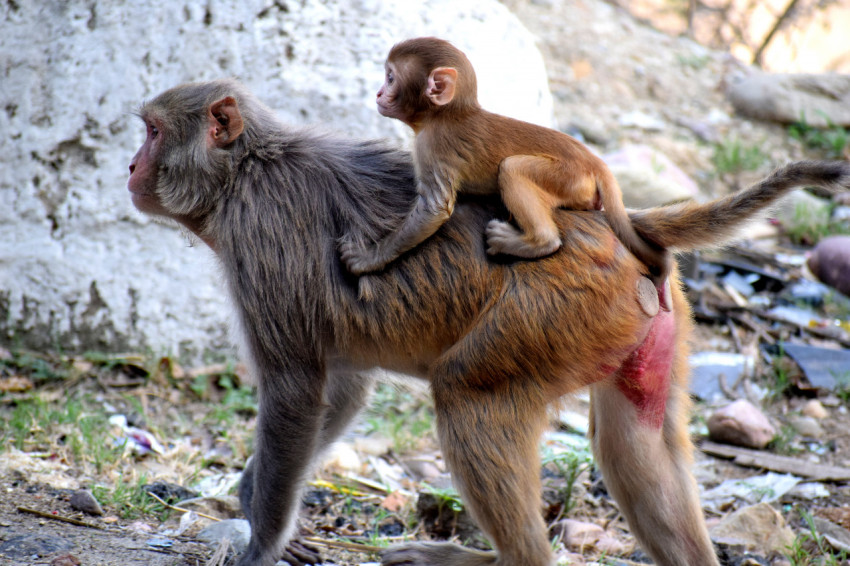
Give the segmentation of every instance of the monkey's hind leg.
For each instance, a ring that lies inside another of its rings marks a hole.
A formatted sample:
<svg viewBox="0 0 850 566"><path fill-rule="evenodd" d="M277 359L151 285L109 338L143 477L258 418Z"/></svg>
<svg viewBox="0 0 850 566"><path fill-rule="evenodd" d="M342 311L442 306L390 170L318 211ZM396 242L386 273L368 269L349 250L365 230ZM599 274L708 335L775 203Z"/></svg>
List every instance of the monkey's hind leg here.
<svg viewBox="0 0 850 566"><path fill-rule="evenodd" d="M593 451L607 487L616 500L631 529L643 548L658 566L717 566L718 562L705 525L696 484L691 473L691 447L687 429L688 395L675 370L663 362L672 360L664 351L665 345L675 339L671 313L662 311L656 318L655 337L646 341L631 366L625 365L612 378L591 386L591 432Z"/></svg>
<svg viewBox="0 0 850 566"><path fill-rule="evenodd" d="M464 386L462 377L436 371L432 383L440 442L452 474L454 484L461 494L465 504L482 529L493 542L497 552L482 552L450 544L410 544L391 549L383 555L383 566L549 566L552 560L551 549L540 510L541 491L539 473L538 440L545 423L545 404L526 382L517 383L504 380L490 389ZM439 365L447 371L458 364L446 361Z"/></svg>

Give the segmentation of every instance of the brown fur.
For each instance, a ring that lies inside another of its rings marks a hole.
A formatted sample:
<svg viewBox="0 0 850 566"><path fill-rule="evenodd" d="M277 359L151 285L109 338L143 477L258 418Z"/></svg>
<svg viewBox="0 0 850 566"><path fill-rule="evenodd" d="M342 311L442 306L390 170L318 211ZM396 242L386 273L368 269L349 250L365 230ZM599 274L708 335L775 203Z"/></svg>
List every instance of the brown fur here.
<svg viewBox="0 0 850 566"><path fill-rule="evenodd" d="M377 299L359 299L356 281L340 265L336 247L344 233L365 241L380 238L402 222L415 195L414 175L407 154L378 145L287 128L237 82L227 80L177 86L145 104L139 112L148 127L148 138L133 160L128 185L137 208L179 220L215 249L231 294L246 358L258 382L259 410L254 455L240 484L240 499L252 526L251 542L239 565L272 566L281 556L294 565L316 561L316 555L292 544L301 487L319 452L345 428L367 397L372 378L364 371L376 365L428 378L434 396L439 437L455 483L497 551L484 553L449 544L407 543L385 551L382 564L414 566L549 566L552 554L539 509L540 474L537 444L549 402L590 384L593 407L593 447L607 484L644 549L662 566L716 566L688 465L691 448L687 434L687 343L692 321L673 271L671 305L676 327L669 399L661 427L646 426L616 384L621 382L620 363L641 341L651 321L635 296L643 266L623 248L599 211L560 211L554 217L566 244L555 254L537 261L496 262L488 258L481 234L488 220L505 212L496 198L460 203L451 219L432 238L381 273L366 277ZM762 195L788 191L796 183L850 186L850 164L805 163L791 165L737 197L690 207L672 207L641 213L637 226L663 235L665 245L685 250L700 245L699 236L712 243L766 203Z"/></svg>
<svg viewBox="0 0 850 566"><path fill-rule="evenodd" d="M378 94L378 109L384 115L402 120L414 129L419 198L409 218L398 230L372 246L356 246L348 241L343 247L343 260L353 273L359 274L378 270L434 233L452 213L457 193L499 194L519 227L496 219L487 226L488 252L528 258L543 257L556 251L563 243L552 217L552 209L559 207L577 210L591 210L604 207L605 216L619 238L647 267L656 284L663 282L669 270L670 255L653 241L650 234L639 235L632 226L622 202L622 195L617 181L603 161L576 139L557 131L485 111L479 106L474 69L464 54L446 41L428 37L408 40L394 46L387 57L387 80Z"/></svg>

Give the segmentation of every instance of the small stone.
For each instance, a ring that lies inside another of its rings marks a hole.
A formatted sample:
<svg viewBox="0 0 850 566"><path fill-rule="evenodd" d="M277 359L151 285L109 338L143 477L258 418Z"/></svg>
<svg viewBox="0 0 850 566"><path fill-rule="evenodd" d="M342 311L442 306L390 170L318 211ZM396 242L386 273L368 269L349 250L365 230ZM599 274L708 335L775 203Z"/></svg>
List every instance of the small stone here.
<svg viewBox="0 0 850 566"><path fill-rule="evenodd" d="M845 295L850 296L850 236L833 236L822 239L815 247L809 256L807 263L810 270L821 282L834 288Z"/></svg>
<svg viewBox="0 0 850 566"><path fill-rule="evenodd" d="M816 439L823 436L824 432L817 420L811 417L805 416L792 416L789 421L793 428L802 436Z"/></svg>
<svg viewBox="0 0 850 566"><path fill-rule="evenodd" d="M814 399L807 402L804 406L802 410L803 415L820 420L828 417L829 413L820 401Z"/></svg>
<svg viewBox="0 0 850 566"><path fill-rule="evenodd" d="M54 558L50 563L51 566L80 566L81 564L80 560L76 557L71 554L64 554Z"/></svg>
<svg viewBox="0 0 850 566"><path fill-rule="evenodd" d="M560 536L562 543L569 549L581 552L583 549L595 547L596 543L605 535L604 529L600 526L594 523L584 522L572 519L564 519L554 524L550 529L551 536Z"/></svg>
<svg viewBox="0 0 850 566"><path fill-rule="evenodd" d="M442 471L433 458L411 457L402 460L402 464L408 472L420 481L424 481L428 483L441 475Z"/></svg>
<svg viewBox="0 0 850 566"><path fill-rule="evenodd" d="M633 549L632 546L612 536L605 534L596 543L596 549L604 554L608 556L620 556L628 553Z"/></svg>
<svg viewBox="0 0 850 566"><path fill-rule="evenodd" d="M715 412L708 420L709 438L714 441L740 446L760 449L765 447L776 435L776 431L764 414L750 402L742 399L734 402Z"/></svg>
<svg viewBox="0 0 850 566"><path fill-rule="evenodd" d="M72 508L90 515L100 516L104 513L102 508L89 490L82 489L75 492L70 499L70 504Z"/></svg>

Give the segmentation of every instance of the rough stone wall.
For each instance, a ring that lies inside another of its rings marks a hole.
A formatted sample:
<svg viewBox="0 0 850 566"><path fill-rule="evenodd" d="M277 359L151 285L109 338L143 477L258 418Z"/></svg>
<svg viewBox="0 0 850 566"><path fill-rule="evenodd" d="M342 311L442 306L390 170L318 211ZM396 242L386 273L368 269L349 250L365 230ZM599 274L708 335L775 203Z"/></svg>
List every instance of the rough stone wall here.
<svg viewBox="0 0 850 566"><path fill-rule="evenodd" d="M227 307L212 255L203 245L192 247L176 227L155 222L133 210L126 192L127 165L144 137L141 123L131 115L141 101L181 82L237 75L286 120L294 124L321 123L349 135L388 137L402 142L410 136L402 124L377 115L373 96L383 79L383 57L394 42L411 36L436 35L450 39L467 52L478 70L482 104L493 110L550 126L552 109L543 63L532 37L504 6L493 0L244 0L99 2L80 0L45 0L37 2L7 1L0 9L0 344L33 348L60 347L71 351L149 348L155 351L193 355L227 346Z"/></svg>

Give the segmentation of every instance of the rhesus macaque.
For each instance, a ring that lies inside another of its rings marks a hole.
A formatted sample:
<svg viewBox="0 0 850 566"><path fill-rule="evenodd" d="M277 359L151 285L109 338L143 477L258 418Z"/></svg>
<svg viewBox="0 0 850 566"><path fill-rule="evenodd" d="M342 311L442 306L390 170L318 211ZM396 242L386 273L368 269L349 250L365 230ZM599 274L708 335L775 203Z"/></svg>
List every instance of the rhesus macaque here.
<svg viewBox="0 0 850 566"><path fill-rule="evenodd" d="M294 565L314 563L317 555L293 545L300 491L320 451L339 435L367 398L371 384L370 369L378 366L427 378L434 396L438 433L455 485L496 551L483 552L445 543L410 542L383 552L383 565L432 566L549 566L553 556L539 506L541 488L538 443L549 403L586 385L592 389L592 445L607 486L644 550L661 566L717 566L690 471L691 446L688 439L687 340L693 324L674 269L661 293L642 274L645 267L622 247L600 211L557 211L553 217L565 241L561 250L539 261L504 264L489 261L481 233L488 220L505 211L497 197L461 203L440 232L381 273L370 277L377 299L360 300L356 283L340 264L336 246L344 234L354 231L357 239L376 240L401 223L417 193L409 154L371 142L360 142L288 128L242 86L231 79L177 86L141 106L148 137L131 162L128 187L139 210L178 220L216 251L232 299L245 358L258 384L259 411L254 454L240 485L240 500L253 529L239 566L271 566L282 557ZM684 204L632 213L633 225L665 248L690 249L722 242L742 222L797 185L850 186L849 163L802 162L786 166L750 189L706 204ZM659 309L647 309L647 283Z"/></svg>
<svg viewBox="0 0 850 566"><path fill-rule="evenodd" d="M488 253L534 258L550 255L563 245L551 211L557 206L580 211L604 208L605 217L623 244L646 265L657 286L663 283L670 268L670 254L656 243L645 240L635 231L624 208L619 184L605 163L580 142L567 134L486 111L478 104L476 74L465 54L445 40L428 37L408 40L395 45L387 56L385 82L377 94L377 108L382 115L400 120L415 130L414 155L418 185L415 205L401 226L373 245L357 245L351 240L343 242L342 257L352 274L376 271L433 234L452 214L458 192L499 195L520 229L505 221L494 219L486 227Z"/></svg>

